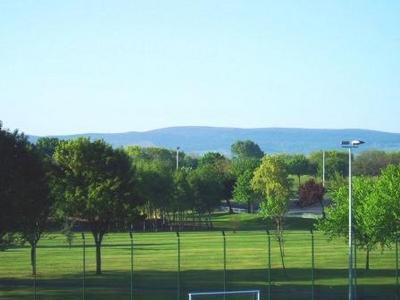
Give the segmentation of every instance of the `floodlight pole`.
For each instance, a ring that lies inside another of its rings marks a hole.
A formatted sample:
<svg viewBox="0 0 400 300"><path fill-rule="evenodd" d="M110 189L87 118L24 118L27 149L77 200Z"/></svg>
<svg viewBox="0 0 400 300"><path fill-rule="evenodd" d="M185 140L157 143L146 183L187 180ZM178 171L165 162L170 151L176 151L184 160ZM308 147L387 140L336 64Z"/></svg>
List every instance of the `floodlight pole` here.
<svg viewBox="0 0 400 300"><path fill-rule="evenodd" d="M322 179L323 187L325 187L325 150L323 150L322 165Z"/></svg>
<svg viewBox="0 0 400 300"><path fill-rule="evenodd" d="M348 149L349 161L349 172L348 176L349 182L348 216L349 227L348 230L349 239L348 243L349 259L349 272L348 285L349 283L348 298L349 300L353 300L355 295L355 286L353 291L354 279L354 273L353 268L354 264L353 253L354 253L353 236L352 210L353 203L352 194L352 148L356 148L360 145L364 144L365 142L358 140L354 140L352 141L342 141L342 147Z"/></svg>
<svg viewBox="0 0 400 300"><path fill-rule="evenodd" d="M179 170L179 153L180 147L177 147L176 150L176 170Z"/></svg>
<svg viewBox="0 0 400 300"><path fill-rule="evenodd" d="M348 248L349 254L349 292L348 290L349 296L349 300L353 299L353 255L352 232L352 206L353 202L352 197L352 162L351 158L352 154L351 152L351 148L348 148L349 158L349 176L348 174L349 182L349 198L348 202L349 202L348 220L349 226L348 231L349 237L349 246L348 244L349 250Z"/></svg>

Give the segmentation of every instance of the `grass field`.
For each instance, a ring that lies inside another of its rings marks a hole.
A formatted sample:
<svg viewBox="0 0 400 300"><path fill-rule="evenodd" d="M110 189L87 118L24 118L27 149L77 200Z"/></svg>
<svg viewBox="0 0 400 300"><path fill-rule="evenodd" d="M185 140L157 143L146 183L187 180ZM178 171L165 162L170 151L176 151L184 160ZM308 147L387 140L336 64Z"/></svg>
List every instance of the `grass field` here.
<svg viewBox="0 0 400 300"><path fill-rule="evenodd" d="M134 299L152 300L159 299L177 299L177 242L176 233L135 233L134 238ZM38 272L37 299L82 299L82 240L78 234L71 248L65 243L65 238L59 234L50 234L40 241L37 254ZM187 299L188 291L222 290L224 285L223 237L220 231L181 233L181 299ZM112 233L105 237L103 251L103 275L95 276L95 253L92 240L89 234L87 240L87 258L86 299L130 299L130 242L128 233ZM268 285L267 250L267 239L265 231L258 230L226 231L227 259L227 289L262 289L262 299L266 299L266 293ZM311 299L311 234L304 230L289 230L286 235L285 259L287 274L281 269L278 243L272 237L272 276L271 299ZM315 299L345 299L347 295L347 246L342 240L328 242L321 233L315 233ZM378 249L371 254L371 270L367 272L362 269L365 262L364 253L358 251L358 291L359 299L396 299L395 252L393 248L382 253ZM29 248L23 247L0 252L0 299L33 299L33 282L30 273ZM242 229L250 229L259 222L255 217L243 215L239 222L247 220L247 225L241 224ZM238 221L228 216L219 215L220 225ZM292 225L306 226L302 220L296 220Z"/></svg>

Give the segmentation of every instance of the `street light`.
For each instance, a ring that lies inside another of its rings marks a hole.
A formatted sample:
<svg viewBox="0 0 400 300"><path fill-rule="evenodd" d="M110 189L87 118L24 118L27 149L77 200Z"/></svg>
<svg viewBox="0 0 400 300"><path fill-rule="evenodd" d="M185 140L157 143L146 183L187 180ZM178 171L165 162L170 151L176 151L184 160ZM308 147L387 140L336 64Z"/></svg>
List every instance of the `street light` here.
<svg viewBox="0 0 400 300"><path fill-rule="evenodd" d="M349 280L349 287L348 296L349 300L353 300L353 280L354 282L353 273L353 263L354 265L353 258L353 240L352 233L353 235L352 220L352 182L352 149L357 148L366 142L359 140L353 140L351 141L342 141L341 144L342 148L347 148L349 155L349 209L348 213L349 223Z"/></svg>
<svg viewBox="0 0 400 300"><path fill-rule="evenodd" d="M325 150L323 150L323 165L322 170L323 168L322 173L322 179L324 189L325 187Z"/></svg>

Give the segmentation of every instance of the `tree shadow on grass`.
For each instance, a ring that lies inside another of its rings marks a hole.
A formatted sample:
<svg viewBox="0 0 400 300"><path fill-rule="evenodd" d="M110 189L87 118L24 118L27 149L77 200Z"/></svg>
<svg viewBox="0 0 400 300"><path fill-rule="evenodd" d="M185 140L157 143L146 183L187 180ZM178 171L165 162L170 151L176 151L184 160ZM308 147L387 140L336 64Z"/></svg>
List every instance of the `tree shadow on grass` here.
<svg viewBox="0 0 400 300"><path fill-rule="evenodd" d="M177 272L173 271L149 270L134 271L134 300L178 299L177 282ZM91 272L87 273L85 285L85 299L110 299L115 300L130 299L130 272L114 270L104 271L103 275L98 276ZM296 299L302 300L311 299L311 269L301 269L289 268L287 271L288 277L279 269L271 269L271 299L277 300ZM82 283L83 283L82 273L78 272L74 274L70 274L49 279L44 278L44 274L39 274L38 281L38 299L83 299ZM357 289L358 299L396 299L396 291L394 270L374 269L360 277ZM316 278L315 293L315 299L347 299L347 269L315 269ZM181 300L186 299L189 292L198 291L223 291L223 270L200 270L185 270L181 272ZM268 274L266 269L244 269L240 270L227 270L227 290L261 289L262 299L266 299L268 288ZM33 279L17 279L9 277L0 279L0 299L33 299ZM364 279L369 279L370 284L363 283ZM373 282L378 279L379 284ZM240 298L244 300L251 298Z"/></svg>

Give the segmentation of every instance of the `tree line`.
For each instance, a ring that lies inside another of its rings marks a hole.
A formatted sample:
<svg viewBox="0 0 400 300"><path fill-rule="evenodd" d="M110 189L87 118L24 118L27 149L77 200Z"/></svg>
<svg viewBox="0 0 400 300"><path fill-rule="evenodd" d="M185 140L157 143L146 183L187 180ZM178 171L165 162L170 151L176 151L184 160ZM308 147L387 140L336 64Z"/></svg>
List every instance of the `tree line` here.
<svg viewBox="0 0 400 300"><path fill-rule="evenodd" d="M255 212L256 205L264 217L274 221L283 261L284 251L283 235L284 217L288 209L290 198L299 198L302 206L322 201L325 191L320 182L322 171L322 152L315 152L307 156L282 154L266 155L256 143L248 140L235 142L231 148L231 158L216 152L210 152L200 156L193 156L180 151L178 157L175 150L152 147L131 146L123 148L115 148L103 141L84 138L63 141L55 138L41 138L33 145L24 134L4 129L0 122L0 246L4 249L16 243L29 243L31 247L32 271L36 273L34 261L36 246L42 235L52 226L62 226L68 234L72 228L79 226L81 230L88 230L92 233L96 247L96 272L101 274L101 247L104 235L111 230L131 230L139 227L145 230L157 230L161 228L180 230L202 226L212 228L211 215L223 202L232 213L232 201L246 205L249 212ZM340 211L345 209L344 193L345 185L340 179L347 175L348 153L329 150L326 154L325 176L329 181L329 186L336 209L330 209L327 217L320 227L332 236L339 233L337 224L345 222ZM360 176L374 176L369 185L368 199L378 205L384 191L384 185L380 176L391 177L380 171L389 172L400 160L400 154L377 151L369 151L354 157L355 172ZM384 244L391 240L370 239L371 234L368 230L359 246L370 249L378 243ZM371 191L371 186L382 187L380 197ZM310 179L305 182L300 181L305 175ZM398 225L398 214L394 224Z"/></svg>

